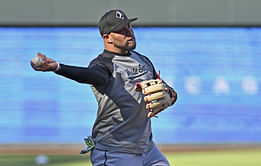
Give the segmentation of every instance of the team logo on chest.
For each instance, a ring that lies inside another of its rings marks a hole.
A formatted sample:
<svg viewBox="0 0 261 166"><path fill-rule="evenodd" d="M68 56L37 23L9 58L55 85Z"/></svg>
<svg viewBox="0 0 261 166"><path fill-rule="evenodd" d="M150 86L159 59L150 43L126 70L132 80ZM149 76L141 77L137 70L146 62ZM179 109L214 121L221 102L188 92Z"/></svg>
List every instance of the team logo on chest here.
<svg viewBox="0 0 261 166"><path fill-rule="evenodd" d="M143 65L139 64L138 67L130 68L123 70L127 73L128 77L138 75L143 73L147 73L148 71L147 67Z"/></svg>

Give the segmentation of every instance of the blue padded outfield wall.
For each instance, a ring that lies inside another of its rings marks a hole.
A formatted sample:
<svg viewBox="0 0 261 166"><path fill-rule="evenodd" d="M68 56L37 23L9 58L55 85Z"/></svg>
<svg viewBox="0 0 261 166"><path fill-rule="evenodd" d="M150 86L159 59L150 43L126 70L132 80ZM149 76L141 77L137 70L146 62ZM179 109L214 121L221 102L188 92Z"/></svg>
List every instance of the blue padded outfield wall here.
<svg viewBox="0 0 261 166"><path fill-rule="evenodd" d="M261 142L261 28L192 28L146 28L136 27L135 31L137 39L137 51L149 57L154 64L157 71L160 70L161 76L164 80L175 88L178 93L178 100L176 104L160 114L158 118L152 118L154 139L158 143L251 143ZM13 143L82 143L84 137L89 136L95 119L97 104L89 85L75 82L57 75L52 72L37 72L32 69L29 63L31 58L39 52L43 53L59 62L72 65L87 66L91 60L103 51L103 42L99 34L98 29L93 27L85 28L12 28L2 27L0 33L0 144Z"/></svg>

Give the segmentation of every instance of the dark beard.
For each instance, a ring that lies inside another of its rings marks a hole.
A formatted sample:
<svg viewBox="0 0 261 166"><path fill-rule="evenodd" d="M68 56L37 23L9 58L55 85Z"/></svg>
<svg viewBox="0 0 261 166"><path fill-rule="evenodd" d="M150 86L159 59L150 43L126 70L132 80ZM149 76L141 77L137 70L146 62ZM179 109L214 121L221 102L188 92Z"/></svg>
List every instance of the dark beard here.
<svg viewBox="0 0 261 166"><path fill-rule="evenodd" d="M126 49L126 50L130 51L135 49L136 47L136 42L134 45L125 47Z"/></svg>
<svg viewBox="0 0 261 166"><path fill-rule="evenodd" d="M116 45L114 46L123 50L130 51L134 50L136 47L136 41L134 41L134 44L130 46L126 46Z"/></svg>

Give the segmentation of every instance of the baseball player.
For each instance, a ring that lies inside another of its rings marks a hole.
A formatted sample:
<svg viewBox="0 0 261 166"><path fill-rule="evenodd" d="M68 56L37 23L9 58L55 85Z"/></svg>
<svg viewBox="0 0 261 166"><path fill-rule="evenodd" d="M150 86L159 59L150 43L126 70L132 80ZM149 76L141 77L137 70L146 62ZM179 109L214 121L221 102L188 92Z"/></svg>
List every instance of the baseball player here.
<svg viewBox="0 0 261 166"><path fill-rule="evenodd" d="M54 60L39 53L38 54L43 60L42 64L40 67L31 62L32 67L38 71L53 71L57 74L81 83L86 83L90 85L97 100L98 105L97 116L93 128L91 137L86 141L88 146L86 151L91 151L90 157L93 165L98 166L166 166L170 165L168 161L156 146L152 139L151 118L155 116L161 111L171 105L173 105L177 98L177 93L163 81L155 71L154 66L148 58L140 54L134 50L136 46L135 36L131 24L136 18L129 19L122 10L110 10L103 15L99 21L99 30L104 42L104 50L101 54L91 61L88 67L83 67L71 66L59 63Z"/></svg>

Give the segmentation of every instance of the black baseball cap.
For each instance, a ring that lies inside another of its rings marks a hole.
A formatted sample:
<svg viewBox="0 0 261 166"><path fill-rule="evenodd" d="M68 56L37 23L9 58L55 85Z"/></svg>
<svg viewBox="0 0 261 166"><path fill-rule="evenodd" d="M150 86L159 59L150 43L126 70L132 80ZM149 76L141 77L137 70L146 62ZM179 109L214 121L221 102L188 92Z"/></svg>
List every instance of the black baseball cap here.
<svg viewBox="0 0 261 166"><path fill-rule="evenodd" d="M128 18L124 12L120 10L111 10L107 12L100 18L99 23L99 30L101 35L108 34L111 32L113 32L117 31L121 29L127 24L136 20L137 20L137 18L133 18L129 19Z"/></svg>

